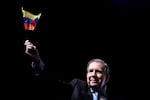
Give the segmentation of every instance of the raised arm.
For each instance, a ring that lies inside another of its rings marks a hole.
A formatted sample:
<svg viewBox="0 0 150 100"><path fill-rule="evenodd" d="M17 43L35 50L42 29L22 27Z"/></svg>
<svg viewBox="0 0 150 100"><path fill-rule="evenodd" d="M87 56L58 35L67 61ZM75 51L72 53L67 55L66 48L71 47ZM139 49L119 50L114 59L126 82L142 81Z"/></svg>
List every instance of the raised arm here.
<svg viewBox="0 0 150 100"><path fill-rule="evenodd" d="M32 64L31 65L33 69L33 71L35 75L35 76L39 76L40 74L44 69L45 65L40 56L36 46L30 41L29 40L25 40L24 44L25 46L25 53L30 56L32 60Z"/></svg>

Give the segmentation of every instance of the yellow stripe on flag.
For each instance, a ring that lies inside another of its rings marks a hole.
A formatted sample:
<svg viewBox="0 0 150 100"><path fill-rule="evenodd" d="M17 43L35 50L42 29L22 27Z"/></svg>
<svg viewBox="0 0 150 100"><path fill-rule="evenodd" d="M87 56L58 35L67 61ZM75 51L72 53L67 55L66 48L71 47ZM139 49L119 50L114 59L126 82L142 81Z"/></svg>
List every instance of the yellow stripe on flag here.
<svg viewBox="0 0 150 100"><path fill-rule="evenodd" d="M28 19L35 20L37 17L39 19L41 15L41 13L37 14L38 15L33 14L30 12L23 9L23 6L22 9L23 17L30 18Z"/></svg>

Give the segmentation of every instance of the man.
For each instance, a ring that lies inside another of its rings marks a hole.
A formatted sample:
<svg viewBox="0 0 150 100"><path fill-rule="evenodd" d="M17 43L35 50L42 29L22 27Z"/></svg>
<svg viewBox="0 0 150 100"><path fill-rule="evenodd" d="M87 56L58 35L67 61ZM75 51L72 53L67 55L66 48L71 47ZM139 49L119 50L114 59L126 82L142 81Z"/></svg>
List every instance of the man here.
<svg viewBox="0 0 150 100"><path fill-rule="evenodd" d="M63 82L61 83L67 84L71 86L72 86L72 93L71 100L108 100L107 95L106 89L106 85L109 79L109 68L108 66L103 60L99 59L93 59L89 61L87 67L86 81L85 81L78 79L74 79L70 82L69 83ZM40 76L41 72L44 71L44 67L45 65L41 59L38 51L36 47L33 43L28 40L26 40L24 44L26 48L25 49L25 53L30 56L33 60L32 65L33 70L34 68L34 72L35 76Z"/></svg>

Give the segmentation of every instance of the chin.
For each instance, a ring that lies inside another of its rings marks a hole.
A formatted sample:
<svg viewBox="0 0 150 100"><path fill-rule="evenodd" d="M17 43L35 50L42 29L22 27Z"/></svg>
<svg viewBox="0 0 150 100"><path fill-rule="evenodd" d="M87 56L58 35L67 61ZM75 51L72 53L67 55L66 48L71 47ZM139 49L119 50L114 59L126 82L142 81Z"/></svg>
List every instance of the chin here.
<svg viewBox="0 0 150 100"><path fill-rule="evenodd" d="M92 87L97 87L99 85L94 83L93 85L93 83L89 85Z"/></svg>

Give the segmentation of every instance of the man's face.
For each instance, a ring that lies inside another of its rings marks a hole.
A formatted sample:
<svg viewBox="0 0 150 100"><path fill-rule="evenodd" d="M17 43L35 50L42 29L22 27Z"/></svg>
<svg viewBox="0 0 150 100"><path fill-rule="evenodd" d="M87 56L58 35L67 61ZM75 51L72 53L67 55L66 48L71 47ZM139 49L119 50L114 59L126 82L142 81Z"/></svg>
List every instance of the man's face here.
<svg viewBox="0 0 150 100"><path fill-rule="evenodd" d="M105 75L107 73L104 73L105 66L101 63L97 62L94 62L90 63L87 69L87 83L90 87L94 87L97 88L101 87L102 81L104 81Z"/></svg>

